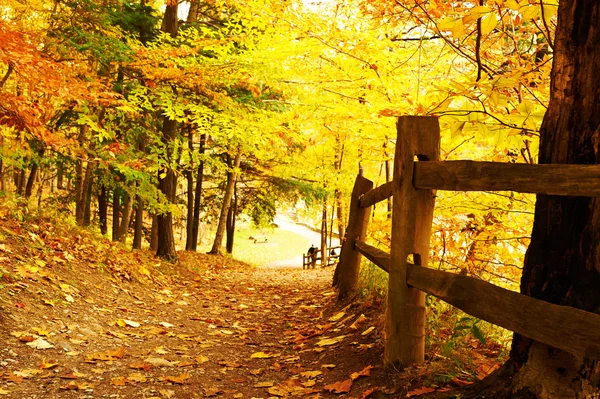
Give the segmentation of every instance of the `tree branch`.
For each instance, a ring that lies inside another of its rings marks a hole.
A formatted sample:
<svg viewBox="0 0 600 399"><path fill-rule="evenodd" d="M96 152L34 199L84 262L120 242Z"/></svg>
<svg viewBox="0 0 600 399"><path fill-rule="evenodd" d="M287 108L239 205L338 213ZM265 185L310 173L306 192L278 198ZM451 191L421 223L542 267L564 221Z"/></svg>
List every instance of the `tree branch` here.
<svg viewBox="0 0 600 399"><path fill-rule="evenodd" d="M8 65L8 69L4 76L0 82L0 88L2 88L6 82L13 71L14 69L14 64L11 62L9 62Z"/></svg>

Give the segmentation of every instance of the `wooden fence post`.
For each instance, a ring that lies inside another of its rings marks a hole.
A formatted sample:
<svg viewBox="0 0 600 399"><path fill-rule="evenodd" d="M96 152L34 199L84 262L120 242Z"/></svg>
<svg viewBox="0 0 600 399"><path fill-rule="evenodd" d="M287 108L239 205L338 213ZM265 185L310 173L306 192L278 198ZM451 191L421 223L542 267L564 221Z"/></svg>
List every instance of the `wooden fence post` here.
<svg viewBox="0 0 600 399"><path fill-rule="evenodd" d="M364 240L370 215L370 207L364 208L360 208L359 197L373 188L373 182L359 174L356 179L351 197L351 201L349 211L348 226L346 232L346 239L342 245L339 262L336 268L333 285L339 287L339 298L341 299L356 287L357 283L361 259L361 254L354 248L354 240Z"/></svg>
<svg viewBox="0 0 600 399"><path fill-rule="evenodd" d="M385 361L388 366L404 367L414 363L424 362L425 294L421 291L407 286L407 258L412 253L415 263L427 267L431 229L435 199L434 190L415 189L413 185L413 175L415 156L421 160L435 161L439 159L440 143L440 132L437 117L403 116L398 119L397 126L398 135L396 145L393 180L393 201L391 255L390 261L386 333Z"/></svg>

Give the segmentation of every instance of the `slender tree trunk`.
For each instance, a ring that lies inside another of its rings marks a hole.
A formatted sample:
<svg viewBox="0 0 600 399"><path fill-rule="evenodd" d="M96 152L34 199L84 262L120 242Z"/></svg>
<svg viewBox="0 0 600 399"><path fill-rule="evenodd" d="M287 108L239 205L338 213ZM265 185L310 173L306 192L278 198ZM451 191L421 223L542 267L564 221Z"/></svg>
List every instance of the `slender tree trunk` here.
<svg viewBox="0 0 600 399"><path fill-rule="evenodd" d="M106 187L105 185L101 185L100 193L98 196L98 211L99 223L100 231L102 235L107 235L108 229L107 225L108 215L108 197Z"/></svg>
<svg viewBox="0 0 600 399"><path fill-rule="evenodd" d="M343 209L343 204L342 193L337 187L334 191L334 198L336 209L336 213L338 228L338 233L341 241L345 235L345 231L346 225L345 217ZM343 160L344 150L344 144L340 138L336 136L336 151L335 156L334 167L339 178L341 174Z"/></svg>
<svg viewBox="0 0 600 399"><path fill-rule="evenodd" d="M39 167L38 163L34 163L31 167L30 171L25 188L24 196L27 198L30 198L33 192L33 186L35 182L38 175Z"/></svg>
<svg viewBox="0 0 600 399"><path fill-rule="evenodd" d="M220 254L226 226L226 220L233 195L234 187L237 176L235 170L239 167L241 160L241 151L238 151L230 171L227 173L227 181L224 198L221 210L219 221L212 248L209 254Z"/></svg>
<svg viewBox="0 0 600 399"><path fill-rule="evenodd" d="M128 229L130 224L133 208L133 198L130 194L126 194L126 199L124 205L123 205L121 214L122 214L118 230L117 239L121 242L125 242L127 237Z"/></svg>
<svg viewBox="0 0 600 399"><path fill-rule="evenodd" d="M121 211L120 198L120 191L117 186L113 190L113 200L112 204L113 204L112 227L112 241L118 241L118 232L120 224L120 215Z"/></svg>
<svg viewBox="0 0 600 399"><path fill-rule="evenodd" d="M23 194L24 196L25 178L25 171L26 170L22 169L16 175L16 181L15 185L17 190L17 194L22 196Z"/></svg>
<svg viewBox="0 0 600 399"><path fill-rule="evenodd" d="M85 198L85 202L83 220L83 226L89 226L91 223L91 208L92 196L94 180L94 176L93 172L95 169L97 163L93 162L89 163L86 172L85 181L84 179L85 187L84 194Z"/></svg>
<svg viewBox="0 0 600 399"><path fill-rule="evenodd" d="M190 163L185 173L187 182L187 203L186 210L187 208L186 229L186 250L192 250L193 244L193 227L194 205L194 182L193 163L190 159ZM189 124L188 126L188 147L190 154L193 154L193 130Z"/></svg>
<svg viewBox="0 0 600 399"><path fill-rule="evenodd" d="M0 190L5 191L4 169L3 160L3 156L2 156L4 144L4 136L0 134Z"/></svg>
<svg viewBox="0 0 600 399"><path fill-rule="evenodd" d="M234 191L233 202L229 209L227 216L226 229L227 232L226 237L226 249L227 253L232 254L233 250L235 233L235 227L237 211L238 204L237 185L238 184L234 183Z"/></svg>
<svg viewBox="0 0 600 399"><path fill-rule="evenodd" d="M323 200L322 214L321 233L321 267L327 266L327 259L328 257L327 248L327 198L326 196Z"/></svg>
<svg viewBox="0 0 600 399"><path fill-rule="evenodd" d="M558 15L551 80L551 97L540 131L539 163L544 164L600 164L600 80L597 75L600 70L600 2L584 0L559 1ZM521 293L553 303L600 313L600 209L600 198L538 195L531 241L526 256L521 283ZM577 358L565 352L515 334L509 362L497 373L488 379L495 390L490 397L509 398L596 398L600 396L600 364L598 360ZM477 386L479 392L467 397L480 397L482 387Z"/></svg>
<svg viewBox="0 0 600 399"><path fill-rule="evenodd" d="M61 164L60 163L57 167L57 189L63 189L64 183L63 184L64 178L64 166Z"/></svg>
<svg viewBox="0 0 600 399"><path fill-rule="evenodd" d="M194 204L193 217L191 246L190 249L196 251L197 247L199 231L200 221L200 211L202 188L203 181L204 161L201 159L197 169L196 184L194 196ZM203 133L200 137L200 144L198 152L201 158L205 153L206 134Z"/></svg>
<svg viewBox="0 0 600 399"><path fill-rule="evenodd" d="M133 249L141 249L142 245L143 227L143 210L144 204L142 198L138 195L136 195L136 204L135 221L134 234L133 245Z"/></svg>
<svg viewBox="0 0 600 399"><path fill-rule="evenodd" d="M83 164L80 160L76 168L77 172L75 187L76 195L76 223L81 226L87 225L85 224L86 216L86 208L89 208L88 203L91 193L93 176L93 172L95 168L95 162L89 160L85 169L85 175L82 170Z"/></svg>
<svg viewBox="0 0 600 399"><path fill-rule="evenodd" d="M149 242L150 240L150 250L152 251L156 251L158 247L158 219L156 215L152 215L152 222Z"/></svg>

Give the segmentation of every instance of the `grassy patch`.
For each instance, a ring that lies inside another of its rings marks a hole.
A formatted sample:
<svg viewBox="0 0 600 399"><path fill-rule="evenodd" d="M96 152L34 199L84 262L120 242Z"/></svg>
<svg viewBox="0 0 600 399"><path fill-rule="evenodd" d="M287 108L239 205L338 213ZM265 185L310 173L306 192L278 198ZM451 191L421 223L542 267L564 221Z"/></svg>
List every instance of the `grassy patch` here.
<svg viewBox="0 0 600 399"><path fill-rule="evenodd" d="M236 231L233 252L233 257L238 260L255 265L266 265L273 262L286 260L295 258L300 256L307 251L310 245L309 239L305 237L287 230L277 228L267 230L256 229L249 226L240 226ZM248 237L253 237L257 238L257 242L250 238ZM302 267L300 259L298 266ZM265 237L267 242L262 242Z"/></svg>

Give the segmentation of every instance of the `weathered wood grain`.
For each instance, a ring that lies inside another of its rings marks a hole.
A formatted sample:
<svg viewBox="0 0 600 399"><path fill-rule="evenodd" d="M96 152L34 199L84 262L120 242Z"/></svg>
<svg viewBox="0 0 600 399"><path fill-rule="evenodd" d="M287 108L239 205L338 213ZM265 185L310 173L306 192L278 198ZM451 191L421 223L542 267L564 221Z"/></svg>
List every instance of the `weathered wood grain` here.
<svg viewBox="0 0 600 399"><path fill-rule="evenodd" d="M357 250L374 264L383 270L389 273L389 268L390 254L383 251L377 248L367 244L362 241L355 241L355 246Z"/></svg>
<svg viewBox="0 0 600 399"><path fill-rule="evenodd" d="M343 298L356 287L358 280L358 275L360 267L361 254L354 249L354 240L364 240L370 215L370 208L359 208L359 197L373 188L373 182L358 174L353 189L349 211L349 221L346 233L346 240L342 245L339 262L334 275L334 285L339 288L339 299Z"/></svg>
<svg viewBox="0 0 600 399"><path fill-rule="evenodd" d="M432 295L474 316L536 340L579 356L600 359L600 315L570 307L556 305L518 293L501 288L487 282L467 276L445 272L409 264L407 278L408 284Z"/></svg>
<svg viewBox="0 0 600 399"><path fill-rule="evenodd" d="M539 164L517 164L494 162L464 161L454 161L416 162L414 168L414 186L418 188L460 191L510 191L554 195L599 197L600 193L600 165Z"/></svg>
<svg viewBox="0 0 600 399"><path fill-rule="evenodd" d="M375 188L362 195L359 200L360 207L365 208L376 204L392 196L393 192L393 180L389 182Z"/></svg>
<svg viewBox="0 0 600 399"><path fill-rule="evenodd" d="M424 362L425 332L425 297L423 292L407 286L406 279L407 259L410 254L427 265L429 245L435 198L434 191L427 189L416 189L413 184L414 159L434 161L439 160L440 142L439 124L436 117L403 116L398 118L397 127L398 134L396 145L393 180L393 203L391 241L391 259L389 265L389 277L386 325L385 362L390 366L399 367Z"/></svg>

